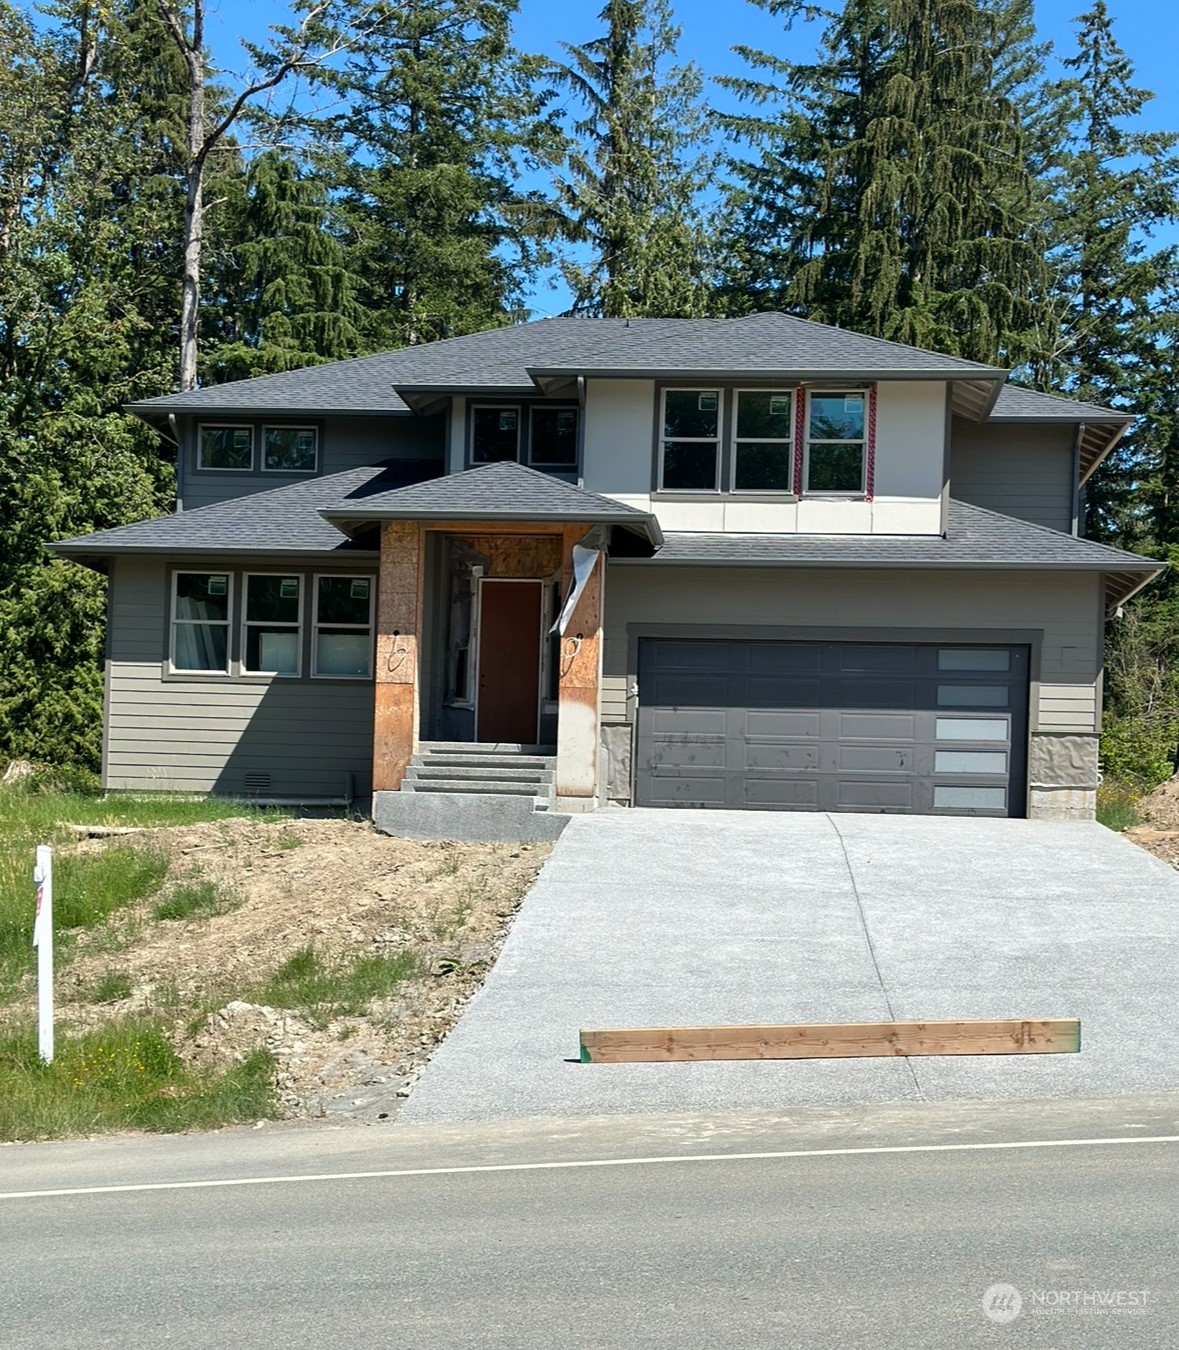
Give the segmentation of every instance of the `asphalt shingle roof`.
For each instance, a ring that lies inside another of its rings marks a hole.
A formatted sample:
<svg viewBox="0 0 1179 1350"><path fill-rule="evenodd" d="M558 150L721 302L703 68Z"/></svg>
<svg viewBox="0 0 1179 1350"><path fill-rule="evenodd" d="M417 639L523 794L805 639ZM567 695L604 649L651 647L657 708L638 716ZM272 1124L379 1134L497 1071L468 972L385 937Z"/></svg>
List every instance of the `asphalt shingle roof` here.
<svg viewBox="0 0 1179 1350"><path fill-rule="evenodd" d="M405 413L408 407L394 388L537 391L529 370L551 370L575 373L615 369L626 372L686 370L819 373L823 371L871 374L889 372L975 378L995 374L986 366L774 313L735 319L547 319L407 348L140 401L130 406L146 415L169 412Z"/></svg>
<svg viewBox="0 0 1179 1350"><path fill-rule="evenodd" d="M366 488L378 492L438 475L442 466L436 461L408 459L389 461L233 499L188 511L54 543L51 547L63 553L97 557L113 553L155 552L184 553L224 552L313 553L356 551L356 545L320 515L321 508L351 493L358 498Z"/></svg>
<svg viewBox="0 0 1179 1350"><path fill-rule="evenodd" d="M1001 390L988 420L1016 419L1021 420L1126 422L1132 420L1132 415L1097 405L1047 394L1007 384Z"/></svg>
<svg viewBox="0 0 1179 1350"><path fill-rule="evenodd" d="M957 501L950 500L946 536L929 536L695 533L670 533L650 564L859 567L1029 568L1070 569L1110 572L1155 572L1163 570L1163 563Z"/></svg>
<svg viewBox="0 0 1179 1350"><path fill-rule="evenodd" d="M348 493L322 511L331 520L514 518L528 520L615 521L637 525L649 520L649 513L588 491L510 460L476 467L457 474L395 489L375 490L375 483L366 484L360 493Z"/></svg>

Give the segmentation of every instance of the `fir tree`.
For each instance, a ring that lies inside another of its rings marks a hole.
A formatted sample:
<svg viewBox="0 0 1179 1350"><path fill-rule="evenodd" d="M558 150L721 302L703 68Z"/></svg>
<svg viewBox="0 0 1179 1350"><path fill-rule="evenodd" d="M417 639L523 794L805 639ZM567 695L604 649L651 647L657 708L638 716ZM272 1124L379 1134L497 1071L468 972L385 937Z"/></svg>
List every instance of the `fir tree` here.
<svg viewBox="0 0 1179 1350"><path fill-rule="evenodd" d="M756 158L735 161L726 232L735 242L726 280L731 309L778 307L867 333L988 362L1020 363L1032 343L1043 268L1020 96L1039 68L1039 53L1031 39L1030 0L985 5L981 0L849 0L841 11L828 13L820 58L809 65L746 47L752 76L721 81L752 109L720 120L729 137L753 145ZM804 0L753 0L790 24L816 10Z"/></svg>
<svg viewBox="0 0 1179 1350"><path fill-rule="evenodd" d="M700 149L704 135L700 72L693 66L672 66L680 30L672 24L669 0L609 0L600 16L606 32L581 46L564 44L569 62L553 67L552 78L581 104L584 114L574 122L556 181L565 238L578 249L562 266L577 312L613 317L650 316L691 316L708 312L706 248L698 207L711 170Z"/></svg>

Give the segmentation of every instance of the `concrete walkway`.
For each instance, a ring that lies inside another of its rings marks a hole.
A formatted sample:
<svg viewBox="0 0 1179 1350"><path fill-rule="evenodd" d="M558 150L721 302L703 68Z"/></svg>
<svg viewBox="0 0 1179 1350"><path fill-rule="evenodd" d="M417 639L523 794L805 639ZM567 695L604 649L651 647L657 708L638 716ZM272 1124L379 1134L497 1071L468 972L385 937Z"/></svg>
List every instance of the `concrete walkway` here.
<svg viewBox="0 0 1179 1350"><path fill-rule="evenodd" d="M856 815L618 810L572 819L524 904L488 982L426 1070L400 1118L418 1122L728 1110L904 1101L1036 1098L1179 1089L1179 1039L1173 1033L1174 998L1179 976L1179 874L1099 825ZM1075 1016L1082 1018L1081 1055L640 1065L577 1064L579 1028L726 1023L855 1021Z"/></svg>

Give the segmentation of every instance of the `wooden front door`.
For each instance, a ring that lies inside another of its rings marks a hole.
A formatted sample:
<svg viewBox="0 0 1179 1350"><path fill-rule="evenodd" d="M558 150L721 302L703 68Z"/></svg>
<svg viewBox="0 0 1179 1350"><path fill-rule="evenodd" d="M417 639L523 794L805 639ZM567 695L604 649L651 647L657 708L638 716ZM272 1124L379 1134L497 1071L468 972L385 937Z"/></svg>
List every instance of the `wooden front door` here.
<svg viewBox="0 0 1179 1350"><path fill-rule="evenodd" d="M477 740L481 742L508 742L535 746L538 737L542 604L542 583L538 581L484 580L480 590Z"/></svg>

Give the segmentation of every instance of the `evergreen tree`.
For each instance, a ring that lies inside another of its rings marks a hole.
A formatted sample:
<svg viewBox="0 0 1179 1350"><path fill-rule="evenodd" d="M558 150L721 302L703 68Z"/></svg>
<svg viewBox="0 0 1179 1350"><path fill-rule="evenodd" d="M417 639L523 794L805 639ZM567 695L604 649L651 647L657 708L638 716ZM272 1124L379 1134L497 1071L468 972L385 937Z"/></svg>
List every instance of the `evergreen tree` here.
<svg viewBox="0 0 1179 1350"><path fill-rule="evenodd" d="M280 151L269 151L251 160L244 184L244 198L224 212L225 248L214 251L209 280L210 298L204 324L206 355L202 364L208 380L217 383L359 355L364 345L360 329L366 319L356 297L358 282L323 180Z"/></svg>
<svg viewBox="0 0 1179 1350"><path fill-rule="evenodd" d="M359 33L339 71L320 70L315 78L332 87L346 107L317 129L333 138L337 153L324 164L339 189L335 195L347 229L353 267L360 280L356 298L367 315L365 338L374 349L413 344L477 331L518 317L536 243L538 204L515 188L517 154L530 140L539 105L529 88L529 66L510 47L510 23L516 0L417 0L374 8L365 0L359 0L351 24Z"/></svg>
<svg viewBox="0 0 1179 1350"><path fill-rule="evenodd" d="M741 49L753 74L721 81L752 109L720 120L729 137L752 145L756 158L735 161L726 233L734 242L727 280L730 309L782 308L862 332L989 362L1021 363L1034 342L1043 266L1023 120L1023 94L1038 72L1040 54L1032 39L1031 0L849 0L839 12L829 12L818 61L806 65L750 48ZM816 11L806 0L752 0L790 24Z"/></svg>
<svg viewBox="0 0 1179 1350"><path fill-rule="evenodd" d="M611 317L699 315L708 311L707 257L699 204L712 170L701 150L704 134L700 72L693 66L672 66L680 30L672 24L669 0L609 0L600 16L606 32L581 46L563 44L569 61L552 69L554 83L572 93L585 111L574 123L557 176L557 191L565 238L579 251L564 260L562 269L578 312Z"/></svg>
<svg viewBox="0 0 1179 1350"><path fill-rule="evenodd" d="M1153 238L1179 216L1179 163L1174 154L1178 138L1174 134L1142 131L1134 127L1153 94L1134 85L1134 68L1118 44L1104 0L1096 0L1092 8L1078 18L1077 50L1063 62L1071 74L1058 85L1058 97L1068 116L1068 131L1054 186L1051 256L1057 317L1053 344L1039 355L1036 373L1039 384L1081 399L1141 413L1143 418L1095 474L1086 491L1086 532L1097 539L1132 544L1146 534L1161 543L1179 542L1179 523L1172 514L1177 465L1164 462L1173 419L1164 372L1172 368L1177 324L1164 292L1174 277L1179 254L1173 246L1160 247Z"/></svg>

